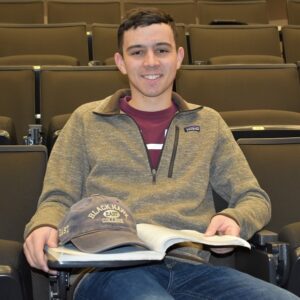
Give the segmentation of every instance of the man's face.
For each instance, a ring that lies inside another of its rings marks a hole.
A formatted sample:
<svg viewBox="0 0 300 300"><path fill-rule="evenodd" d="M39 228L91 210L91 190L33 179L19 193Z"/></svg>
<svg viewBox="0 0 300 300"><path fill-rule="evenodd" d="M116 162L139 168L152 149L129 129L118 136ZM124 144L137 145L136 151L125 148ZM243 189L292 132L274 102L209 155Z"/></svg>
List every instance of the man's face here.
<svg viewBox="0 0 300 300"><path fill-rule="evenodd" d="M163 99L163 97L171 97L172 86L175 78L177 69L180 67L184 54L183 48L180 47L177 53L173 31L169 25L162 23L128 30L124 33L123 46L123 56L116 52L115 57L116 63L121 72L128 75L130 85L132 94L132 98L155 99L153 98Z"/></svg>

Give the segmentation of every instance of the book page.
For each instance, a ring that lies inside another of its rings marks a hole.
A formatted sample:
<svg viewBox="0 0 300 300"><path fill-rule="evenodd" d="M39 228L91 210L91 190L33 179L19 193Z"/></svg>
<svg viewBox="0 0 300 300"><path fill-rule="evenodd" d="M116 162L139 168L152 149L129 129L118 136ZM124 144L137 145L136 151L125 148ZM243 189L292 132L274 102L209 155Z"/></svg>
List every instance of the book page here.
<svg viewBox="0 0 300 300"><path fill-rule="evenodd" d="M214 246L241 246L246 247L250 249L251 247L249 243L241 238L233 236L228 235L224 235L220 236L216 235L208 237L204 236L204 234L193 230L178 230L167 228L162 226L149 224L137 224L137 233L141 240L143 240L150 249L160 252L164 252L171 246L177 243L184 242L192 242L204 244Z"/></svg>
<svg viewBox="0 0 300 300"><path fill-rule="evenodd" d="M57 261L66 262L76 262L107 261L119 261L142 260L159 260L163 259L164 255L160 253L154 251L150 251L145 249L141 247L130 247L132 246L115 248L114 249L99 253L86 253L76 249L72 244L68 244L68 246L62 246L54 248L47 247L46 251L48 255L54 257Z"/></svg>

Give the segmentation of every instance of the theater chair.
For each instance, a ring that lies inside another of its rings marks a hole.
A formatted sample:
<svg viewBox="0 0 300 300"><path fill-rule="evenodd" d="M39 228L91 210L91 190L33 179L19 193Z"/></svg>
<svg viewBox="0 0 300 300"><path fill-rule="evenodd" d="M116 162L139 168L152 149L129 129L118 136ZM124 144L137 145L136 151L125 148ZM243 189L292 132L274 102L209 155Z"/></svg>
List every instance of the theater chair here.
<svg viewBox="0 0 300 300"><path fill-rule="evenodd" d="M33 293L31 277L31 271L28 265L22 250L23 234L25 225L34 213L36 209L38 199L41 192L47 159L47 151L45 146L39 145L28 146L22 145L10 145L8 146L0 146L0 187L1 193L0 210L1 214L0 223L0 289L1 299L25 300L29 300L33 299ZM39 288L40 283L35 282L35 294ZM43 299L39 296L34 299Z"/></svg>
<svg viewBox="0 0 300 300"><path fill-rule="evenodd" d="M298 197L300 190L299 180L300 176L300 137L290 138L239 139L238 142L245 155L252 170L262 187L266 190L270 197L272 205L272 218L266 229L279 233L279 240L289 244L288 252L286 253L287 259L285 264L282 260L282 265L277 267L278 271L283 273L279 281L281 286L300 296L300 287L299 283L300 273L300 218L299 214L300 208L300 204ZM282 253L278 252L279 261L285 256L284 249L283 249ZM277 250L281 250L279 244Z"/></svg>

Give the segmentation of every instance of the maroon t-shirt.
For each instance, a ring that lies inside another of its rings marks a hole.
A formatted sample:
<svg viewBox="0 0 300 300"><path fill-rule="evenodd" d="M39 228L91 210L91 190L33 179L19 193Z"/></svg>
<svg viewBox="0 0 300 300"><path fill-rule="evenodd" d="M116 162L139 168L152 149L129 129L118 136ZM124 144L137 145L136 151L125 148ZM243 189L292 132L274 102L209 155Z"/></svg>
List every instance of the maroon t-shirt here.
<svg viewBox="0 0 300 300"><path fill-rule="evenodd" d="M132 107L128 103L131 97L125 97L120 99L120 107L122 111L135 120L139 128L147 148L151 162L150 161L152 169L157 169L159 163L160 155L162 150L169 125L177 110L176 106L173 102L172 106L166 109L159 111L151 112L138 110Z"/></svg>

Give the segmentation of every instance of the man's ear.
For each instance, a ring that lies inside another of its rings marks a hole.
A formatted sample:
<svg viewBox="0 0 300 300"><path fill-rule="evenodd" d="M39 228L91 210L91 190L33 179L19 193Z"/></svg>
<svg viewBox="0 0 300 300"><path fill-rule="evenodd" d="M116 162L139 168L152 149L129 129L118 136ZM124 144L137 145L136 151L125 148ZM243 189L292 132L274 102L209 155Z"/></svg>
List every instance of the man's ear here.
<svg viewBox="0 0 300 300"><path fill-rule="evenodd" d="M181 66L184 56L184 49L183 47L179 47L177 53L177 68L178 70Z"/></svg>
<svg viewBox="0 0 300 300"><path fill-rule="evenodd" d="M126 75L127 73L126 68L124 62L123 56L118 52L117 51L114 55L115 62L118 68L122 74Z"/></svg>

